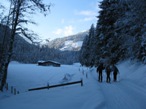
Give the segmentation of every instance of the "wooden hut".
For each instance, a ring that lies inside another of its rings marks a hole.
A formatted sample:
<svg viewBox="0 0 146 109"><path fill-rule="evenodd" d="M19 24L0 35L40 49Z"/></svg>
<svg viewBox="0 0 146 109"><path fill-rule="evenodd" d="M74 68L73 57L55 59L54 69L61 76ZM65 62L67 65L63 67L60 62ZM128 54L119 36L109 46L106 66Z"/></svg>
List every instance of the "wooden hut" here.
<svg viewBox="0 0 146 109"><path fill-rule="evenodd" d="M38 61L38 65L43 66L49 66L60 67L62 65L60 63L49 60L45 61Z"/></svg>

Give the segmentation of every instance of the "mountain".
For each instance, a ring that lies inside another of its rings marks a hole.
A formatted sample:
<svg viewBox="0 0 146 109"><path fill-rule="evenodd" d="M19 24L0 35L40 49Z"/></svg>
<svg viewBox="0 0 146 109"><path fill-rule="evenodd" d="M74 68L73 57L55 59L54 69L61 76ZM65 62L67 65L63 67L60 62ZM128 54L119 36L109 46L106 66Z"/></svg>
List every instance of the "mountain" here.
<svg viewBox="0 0 146 109"><path fill-rule="evenodd" d="M47 43L47 44L49 48L53 48L63 51L79 51L82 45L84 39L87 34L88 36L88 31L84 31L86 32L83 32L73 35L62 38L58 38L51 41Z"/></svg>
<svg viewBox="0 0 146 109"><path fill-rule="evenodd" d="M49 42L43 46L35 45L30 43L22 37L18 35L16 35L14 43L13 54L11 60L17 61L25 63L35 63L39 60L51 60L56 61L63 64L72 64L78 62L79 62L79 51L82 45L82 43L85 37L88 33L89 32L84 32L74 35L62 38L59 38ZM1 53L3 47L5 51L6 50L9 49L5 47L9 47L8 44L10 40L10 31L11 31L7 26L7 34L5 38L3 38L4 31L6 27L5 28L2 24L0 27L0 52ZM2 55L0 53L0 59L2 58ZM5 42L4 44L2 43Z"/></svg>
<svg viewBox="0 0 146 109"><path fill-rule="evenodd" d="M0 47L3 46L5 46L9 43L10 39L10 33L11 31L8 27L1 24L0 25ZM14 47L15 49L16 45L23 46L23 45L28 46L32 46L32 44L31 44L22 37L21 36L17 34L15 37L14 42ZM5 38L4 36L5 33Z"/></svg>

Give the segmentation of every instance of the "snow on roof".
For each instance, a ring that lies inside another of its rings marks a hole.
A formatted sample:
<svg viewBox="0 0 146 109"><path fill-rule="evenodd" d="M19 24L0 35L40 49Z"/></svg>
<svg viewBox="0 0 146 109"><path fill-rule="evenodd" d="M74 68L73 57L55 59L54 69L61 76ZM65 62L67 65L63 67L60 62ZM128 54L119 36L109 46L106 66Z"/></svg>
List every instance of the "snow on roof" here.
<svg viewBox="0 0 146 109"><path fill-rule="evenodd" d="M38 63L51 62L56 64L60 64L60 63L55 61L49 60L43 61L45 60L41 60L39 61L38 62Z"/></svg>

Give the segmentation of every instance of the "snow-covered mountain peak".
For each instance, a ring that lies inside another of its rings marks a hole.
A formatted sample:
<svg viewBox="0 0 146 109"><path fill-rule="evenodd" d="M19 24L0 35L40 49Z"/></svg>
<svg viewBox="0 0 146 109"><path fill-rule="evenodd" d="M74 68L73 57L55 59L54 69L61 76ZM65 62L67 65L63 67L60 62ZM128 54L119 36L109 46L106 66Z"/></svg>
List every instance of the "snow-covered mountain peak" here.
<svg viewBox="0 0 146 109"><path fill-rule="evenodd" d="M79 51L81 48L84 38L88 35L88 31L80 33L79 33L75 35L73 35L66 37L62 38L58 38L49 42L48 42L47 46L48 44L49 48L53 48L63 51Z"/></svg>
<svg viewBox="0 0 146 109"><path fill-rule="evenodd" d="M61 48L60 49L61 51L65 51L68 50L66 51L75 50L80 50L80 49L82 45L83 41L81 41L73 42L71 39L70 41L66 41L64 42L64 46Z"/></svg>

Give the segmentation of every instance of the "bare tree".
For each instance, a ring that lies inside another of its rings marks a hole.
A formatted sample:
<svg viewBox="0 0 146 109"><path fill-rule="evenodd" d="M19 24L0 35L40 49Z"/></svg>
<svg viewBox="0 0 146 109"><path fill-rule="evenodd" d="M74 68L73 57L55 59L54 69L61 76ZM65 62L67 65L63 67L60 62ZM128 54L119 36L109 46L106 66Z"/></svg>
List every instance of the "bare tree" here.
<svg viewBox="0 0 146 109"><path fill-rule="evenodd" d="M25 25L30 23L35 24L32 20L27 17L28 16L36 13L36 11L38 11L46 16L48 11L50 10L50 8L51 4L47 5L44 4L42 0L9 0L10 4L9 15L8 14L6 25L11 29L10 36L10 40L8 45L9 45L8 49L3 54L3 58L1 62L0 73L0 90L2 90L5 83L6 82L7 74L8 65L10 61L12 55L14 39L17 34L23 35L24 36L30 40L33 41L33 40L36 36L36 34L32 31L29 30Z"/></svg>

